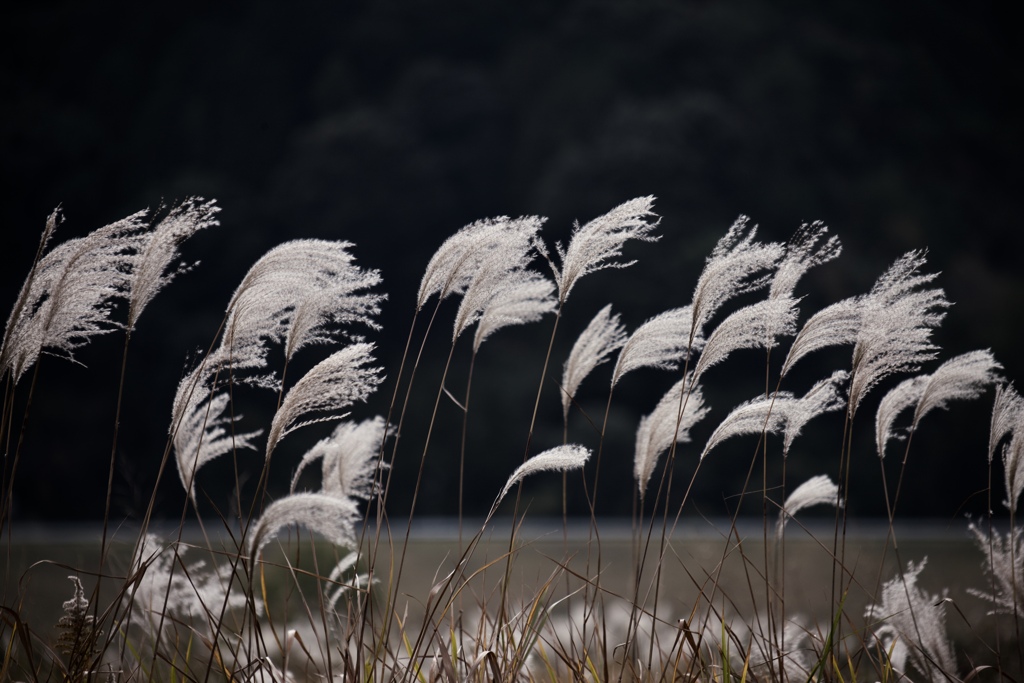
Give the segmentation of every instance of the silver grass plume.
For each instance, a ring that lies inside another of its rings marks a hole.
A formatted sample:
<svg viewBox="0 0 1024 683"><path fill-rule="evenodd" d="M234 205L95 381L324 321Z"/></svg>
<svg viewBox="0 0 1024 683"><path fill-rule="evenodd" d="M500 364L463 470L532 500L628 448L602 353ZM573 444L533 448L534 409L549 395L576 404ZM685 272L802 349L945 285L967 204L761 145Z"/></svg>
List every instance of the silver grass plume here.
<svg viewBox="0 0 1024 683"><path fill-rule="evenodd" d="M95 335L107 333L120 326L111 320L112 302L128 297L129 277L137 261L145 214L144 210L96 230L84 237L69 240L57 246L36 262L23 286L7 323L0 355L0 374L10 372L15 383L34 364L44 348L73 361L73 352ZM44 232L41 248L46 244L61 219L58 210L51 214Z"/></svg>
<svg viewBox="0 0 1024 683"><path fill-rule="evenodd" d="M541 471L565 471L582 468L591 455L591 451L583 446L571 444L554 447L542 452L528 460L518 467L509 478L493 504L492 511L496 509L501 501L512 487L528 475Z"/></svg>
<svg viewBox="0 0 1024 683"><path fill-rule="evenodd" d="M610 303L598 312L577 339L564 365L561 393L564 419L568 419L569 408L583 379L595 368L608 360L609 356L626 342L626 333L618 314L612 315Z"/></svg>
<svg viewBox="0 0 1024 683"><path fill-rule="evenodd" d="M1004 534L997 532L986 533L973 521L968 528L976 545L984 556L984 569L988 578L989 592L968 588L969 593L991 603L993 613L1024 613L1024 533L1020 528L1012 529Z"/></svg>
<svg viewBox="0 0 1024 683"><path fill-rule="evenodd" d="M937 274L922 274L918 272L925 263L924 252L912 250L896 261L878 280L863 302L862 320L853 353L849 411L852 416L867 393L882 380L893 374L916 371L921 363L934 357L936 348L930 339L932 330L940 324L949 305L941 289L920 289L936 278Z"/></svg>
<svg viewBox="0 0 1024 683"><path fill-rule="evenodd" d="M702 461L709 452L723 441L734 436L767 433L776 433L783 429L785 422L784 409L779 409L781 402L796 401L790 392L779 392L771 397L760 396L737 405L726 417L712 433L700 457Z"/></svg>
<svg viewBox="0 0 1024 683"><path fill-rule="evenodd" d="M147 533L140 538L134 554L133 566L137 571L138 578L133 590L127 592L124 600L128 609L141 618L145 629L154 631L163 617L171 617L175 620L187 621L190 629L200 627L195 618L205 619L207 628L199 629L204 634L211 634L215 629L217 616L225 606L230 610L243 609L246 604L245 594L231 590L234 579L230 561L214 566L202 559L186 561L184 552L178 552L174 546L163 543L157 536ZM162 634L149 633L156 641ZM172 620L165 620L165 626Z"/></svg>
<svg viewBox="0 0 1024 683"><path fill-rule="evenodd" d="M996 386L991 422L988 455L990 464L1001 441L1015 430L1024 417L1024 400L1010 384Z"/></svg>
<svg viewBox="0 0 1024 683"><path fill-rule="evenodd" d="M948 360L938 367L934 373L915 377L904 381L895 387L880 401L876 419L876 444L879 457L884 458L886 444L892 436L892 425L899 413L911 406L915 408L910 429L915 430L923 417L934 408L944 408L951 400L964 400L976 398L991 384L998 379L997 371L1002 368L989 350L979 350L966 353Z"/></svg>
<svg viewBox="0 0 1024 683"><path fill-rule="evenodd" d="M659 457L671 447L673 443L685 443L690 441L690 429L709 412L705 406L700 386L694 383L692 373L688 374L671 387L661 399L651 413L641 418L637 431L634 459L634 474L642 501ZM688 395L683 399L682 391L687 391Z"/></svg>
<svg viewBox="0 0 1024 683"><path fill-rule="evenodd" d="M553 285L538 273L528 270L527 266L534 255L534 245L541 221L534 217L506 221L496 226L493 242L486 245L476 260L476 267L462 295L453 330L453 341L475 323L480 322L473 349L478 350L481 343L490 334L507 325L528 323L538 320L543 314L555 310L552 297Z"/></svg>
<svg viewBox="0 0 1024 683"><path fill-rule="evenodd" d="M358 323L375 330L379 327L374 318L385 295L366 292L382 281L378 271L364 269L354 264L349 242L306 239L289 241L268 251L250 269L234 293L227 308L228 315L220 346L212 360L231 363L234 368L259 369L265 365L266 344L283 342L285 358L289 359L305 345L335 342L337 325Z"/></svg>
<svg viewBox="0 0 1024 683"><path fill-rule="evenodd" d="M698 338L691 341L691 331L693 327L691 306L668 310L648 320L634 331L622 346L612 373L611 385L614 387L625 374L633 370L646 367L668 370L675 370L681 361L700 348L702 340Z"/></svg>
<svg viewBox="0 0 1024 683"><path fill-rule="evenodd" d="M172 417L170 430L179 477L190 498L195 499L195 476L200 467L220 456L241 449L257 449L252 441L261 434L261 430L245 433L235 433L233 429L229 432L227 428L242 417L225 415L230 402L229 396L225 393L213 393L202 379L206 373L204 367L200 366L184 378L178 385L172 409Z"/></svg>
<svg viewBox="0 0 1024 683"><path fill-rule="evenodd" d="M841 410L846 402L843 390L850 378L849 371L837 370L829 377L815 383L805 394L792 405L787 402L783 402L786 412L786 423L783 435L783 455L787 455L795 439L810 420L819 415Z"/></svg>
<svg viewBox="0 0 1024 683"><path fill-rule="evenodd" d="M357 505L351 498L334 496L321 493L296 493L274 501L266 507L256 524L248 542L247 553L254 560L267 544L282 530L292 525L300 525L322 536L335 545L352 548L357 544L355 526L360 518Z"/></svg>
<svg viewBox="0 0 1024 683"><path fill-rule="evenodd" d="M785 300L794 299L794 292L799 281L809 269L837 258L842 250L837 236L829 236L823 243L819 244L829 230L822 222L816 221L809 224L803 224L785 246L785 253L776 270L769 289L768 300ZM793 319L786 315L776 319L766 318L765 336L767 340L773 340L779 337L792 336L795 332L796 299L792 303Z"/></svg>
<svg viewBox="0 0 1024 683"><path fill-rule="evenodd" d="M1021 494L1024 489L1024 431L1019 423L1009 443L1004 445L1002 455L1005 483L1007 491L1007 498L1004 503L1011 513L1015 515Z"/></svg>
<svg viewBox="0 0 1024 683"><path fill-rule="evenodd" d="M748 217L741 215L719 241L707 259L703 270L697 281L692 304L694 337L699 336L709 320L725 302L738 295L764 287L769 283L772 273L785 253L784 247L777 243L762 243L754 241L757 226L750 226Z"/></svg>
<svg viewBox="0 0 1024 683"><path fill-rule="evenodd" d="M271 423L266 451L268 459L281 439L293 431L310 424L339 419L338 411L356 402L365 400L381 381L380 367L364 367L373 360L371 353L374 347L371 343L354 343L336 352L316 365L293 386L285 395ZM302 419L311 414L327 412L331 415Z"/></svg>
<svg viewBox="0 0 1024 683"><path fill-rule="evenodd" d="M1007 495L1007 499L1003 502L1014 515L1024 484L1024 400L1010 384L997 386L991 421L989 444L989 464L1001 443L1003 442L1002 459ZM1008 435L1010 440L1003 444Z"/></svg>
<svg viewBox="0 0 1024 683"><path fill-rule="evenodd" d="M191 266L175 262L179 257L179 248L181 244L200 230L219 224L215 216L220 210L214 200L207 201L199 197L191 197L168 210L145 237L138 262L129 277L130 290L127 329L134 329L143 310L163 288L179 275L189 270Z"/></svg>
<svg viewBox="0 0 1024 683"><path fill-rule="evenodd" d="M554 286L552 282L538 273L530 270L512 271L502 283L501 287L495 291L489 299L478 320L473 342L473 352L478 352L482 344L490 335L504 327L527 324L539 321L542 316L555 311Z"/></svg>
<svg viewBox="0 0 1024 683"><path fill-rule="evenodd" d="M373 495L375 477L381 444L386 434L386 424L383 417L378 416L358 423L343 422L336 427L331 435L319 441L304 455L292 479L290 490L294 493L300 476L305 467L317 461L321 461L321 492L329 495L367 499Z"/></svg>
<svg viewBox="0 0 1024 683"><path fill-rule="evenodd" d="M722 321L708 337L694 370L695 377L699 377L709 368L722 361L735 350L750 348L762 348L769 350L775 346L777 337L790 336L796 332L797 302L793 297L786 295L775 298L771 298L744 307L732 313Z"/></svg>
<svg viewBox="0 0 1024 683"><path fill-rule="evenodd" d="M841 252L841 244L836 236L830 236L823 243L819 244L828 231L827 226L819 220L808 224L803 224L785 246L785 253L779 264L769 290L769 298L776 298L793 295L797 284L804 274L813 267L826 263L837 258Z"/></svg>
<svg viewBox="0 0 1024 683"><path fill-rule="evenodd" d="M59 205L47 218L30 272L23 283L6 324L3 340L0 344L0 377L11 370L17 355L28 355L18 363L25 366L13 373L15 382L24 370L33 363L38 356L38 351L28 352L36 345L18 339L15 330L20 327L25 327L32 318L32 314L38 302L34 301L30 304L30 299L39 299L38 292L33 298L33 292L39 290L34 286L36 274L39 270L44 253L57 227L62 219ZM26 308L32 309L26 313Z"/></svg>
<svg viewBox="0 0 1024 683"><path fill-rule="evenodd" d="M808 354L821 349L834 346L851 345L855 343L861 328L865 297L858 296L842 300L825 307L810 316L797 334L783 363L780 373L783 378L796 362Z"/></svg>
<svg viewBox="0 0 1024 683"><path fill-rule="evenodd" d="M927 558L918 563L910 562L902 576L897 576L883 584L880 603L867 605L865 617L889 628L889 637L895 636L907 646L907 656L916 669L933 681L945 680L956 676L956 663L951 643L946 633L944 596L927 594L917 586L918 577L926 564ZM875 632L884 647L889 644Z"/></svg>
<svg viewBox="0 0 1024 683"><path fill-rule="evenodd" d="M543 244L538 241L538 248L549 261L557 284L559 305L563 304L577 281L584 275L607 268L623 268L632 265L635 261L617 261L627 240L633 239L646 242L656 241L661 238L652 233L659 221L653 211L654 196L644 196L627 201L582 226L575 223L567 249L557 242L556 249L561 266L557 266L551 258Z"/></svg>
<svg viewBox="0 0 1024 683"><path fill-rule="evenodd" d="M518 249L518 245L523 235L531 242L545 219L540 217L530 216L513 219L503 216L477 221L465 226L442 243L429 262L421 282L417 297L416 309L420 310L432 294L437 294L441 300L452 294L462 294L476 276L485 262L497 251L507 253Z"/></svg>
<svg viewBox="0 0 1024 683"><path fill-rule="evenodd" d="M839 496L838 487L827 475L819 475L809 479L792 491L783 504L776 526L776 537L781 539L788 519L805 508L817 505L830 505L842 508L842 501Z"/></svg>
<svg viewBox="0 0 1024 683"><path fill-rule="evenodd" d="M701 456L701 460L716 446L727 438L739 435L783 432L783 456L787 456L793 442L807 422L819 415L841 409L843 405L840 389L850 377L846 371L836 371L830 377L818 382L802 397L798 398L787 392L779 392L773 396L761 396L741 404L732 411L713 432Z"/></svg>

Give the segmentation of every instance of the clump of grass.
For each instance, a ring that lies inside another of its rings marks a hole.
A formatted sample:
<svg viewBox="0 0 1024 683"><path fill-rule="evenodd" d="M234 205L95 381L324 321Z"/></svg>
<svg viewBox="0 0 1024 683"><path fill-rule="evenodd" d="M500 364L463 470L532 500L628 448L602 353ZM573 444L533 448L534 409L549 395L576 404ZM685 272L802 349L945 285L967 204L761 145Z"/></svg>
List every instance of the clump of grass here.
<svg viewBox="0 0 1024 683"><path fill-rule="evenodd" d="M471 223L444 242L429 262L414 300L405 354L388 380L364 334L380 334L381 273L357 265L349 241L295 240L273 249L256 262L228 300L222 325L175 392L160 474L173 459L186 497L178 525L165 537L152 533L155 489L128 560L108 562L109 490L97 574L78 573L55 640L22 617L23 594L2 607L3 679L489 681L754 680L967 680L993 670L1010 679L1024 670L1019 638L1024 606L1024 552L1015 512L1024 483L1024 405L986 349L962 354L921 373L940 352L931 339L949 304L919 250L899 257L870 290L801 317L796 289L804 274L839 257L840 243L820 222L802 226L788 243L762 243L749 219L740 217L713 249L686 305L667 308L630 332L608 304L579 333L563 366L558 405L548 406L544 392L569 294L592 271L631 266L621 258L626 241L657 241L654 197L639 197L573 229L568 244L549 249L540 233L544 219L499 217ZM48 250L60 213L48 219L36 257L9 317L0 354L5 390L0 439L5 449L1 532L12 534L11 507L27 419L14 416L15 394L36 387L23 381L44 350L74 360L73 351L97 335L125 331L125 352L143 309L171 279L191 268L178 264L178 246L197 231L216 224L214 203L191 198L171 209L140 213ZM973 595L991 606L990 619L1012 632L1018 662L1006 657L998 630L986 662L959 656L946 628L953 596L921 589L925 559L903 561L894 522L913 435L926 414L957 399L976 399L995 386L988 463L1002 453L1009 530L994 515L966 527L984 559ZM464 463L479 446L468 442L473 369L484 342L508 326L536 323L554 317L538 366L538 387L529 423L523 425L523 455L478 528L462 518ZM880 399L873 436L880 461L912 409L898 479L891 491L882 469L889 526L885 547L898 559L894 578L881 563L873 587L847 555L848 503L850 491L855 416L869 393L893 375L909 375ZM599 478L614 390L633 372L671 372L677 379L637 426L628 580L614 584L606 571ZM409 595L409 542L442 400L461 411L459 542L423 593ZM679 552L681 519L699 514L689 502L702 465L725 440L758 437L747 470L738 470L738 497L761 501L761 539L740 533L739 509L721 534L721 560L708 565L687 562ZM580 486L591 510L585 552L549 558L549 572L534 586L516 581L515 565L533 541L523 538L522 481L561 472L564 516L570 486ZM795 615L786 598L786 531L805 508L824 504L835 510L833 527L814 541L831 557L831 596L817 613ZM712 412L704 391L737 350L763 350L765 376L752 382L752 397L727 411L694 454L695 467L680 493L676 457ZM831 470L795 485L786 478L794 442L811 420L840 410L845 418L839 453L815 466ZM444 299L460 298L441 381L425 400L413 388ZM592 421L593 443L569 443L569 422L587 416L575 400L581 384L613 357L603 421ZM795 363L812 353L835 345L852 347L851 361L800 393L783 387ZM235 460L230 509L216 509L212 527L198 504L223 498L198 471L224 455ZM460 338L474 327L465 393L457 398L445 385ZM246 391L266 391L276 405L266 424L250 424L237 410ZM289 491L275 500L268 497L271 458L296 458ZM535 430L538 413L561 407L563 443L540 443ZM291 453L289 434L324 422L334 430L303 453ZM666 592L666 573L684 574L698 597L683 611ZM392 490L399 453L419 455L413 491ZM384 415L354 418L386 380L394 387ZM400 438L411 410L432 415L421 444ZM322 359L298 379L288 374L298 350L323 349ZM402 495L410 512L404 528L390 518L389 499ZM744 596L727 588L723 567L739 562ZM486 544L510 508L507 545ZM185 541L186 521L198 520L202 541ZM846 605L854 590L867 595L863 614ZM243 487L245 473L259 472L254 492ZM88 599L81 577L95 584ZM419 316L430 315L417 337Z"/></svg>

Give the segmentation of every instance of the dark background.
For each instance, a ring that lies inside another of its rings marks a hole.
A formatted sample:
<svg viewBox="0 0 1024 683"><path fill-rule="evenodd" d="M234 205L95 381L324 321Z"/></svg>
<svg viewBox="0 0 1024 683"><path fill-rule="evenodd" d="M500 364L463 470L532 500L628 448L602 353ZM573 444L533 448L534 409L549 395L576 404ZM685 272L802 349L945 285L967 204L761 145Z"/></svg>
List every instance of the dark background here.
<svg viewBox="0 0 1024 683"><path fill-rule="evenodd" d="M993 2L810 2L538 1L511 2L338 2L117 5L47 1L4 10L0 27L0 165L4 238L0 300L12 305L48 213L59 203L67 219L56 240L75 237L140 209L195 194L218 199L222 224L193 238L184 252L203 264L162 293L142 316L128 359L114 501L115 518L139 515L150 495L166 439L174 388L196 351L209 345L231 292L254 260L283 240L304 237L352 240L361 265L382 270L388 295L376 341L388 379L369 406L356 406L353 418L387 412L422 270L442 239L470 221L494 215L543 214L547 242L567 239L574 219L584 222L635 196L655 194L662 242L629 246L637 266L586 277L572 294L551 361L555 380L574 337L609 300L631 330L653 314L688 303L704 258L739 213L751 215L764 239L784 240L803 222L821 218L843 239L845 253L801 282L805 313L866 290L890 263L909 249L929 247L929 265L955 304L937 338L945 356L990 347L1013 380L1024 375L1019 349L1024 282L1021 272L1021 65L1006 7ZM114 332L78 355L88 368L43 358L17 473L15 519L93 518L102 516L123 335ZM551 321L501 332L483 346L476 370L468 444L469 512L482 513L521 458ZM984 509L989 396L926 418L911 450L900 514L954 518ZM677 377L646 369L627 376L616 391L603 458L599 512L629 514L634 430ZM388 502L392 514L406 514L455 308L444 306L414 392ZM712 413L679 455L676 490L683 490L709 432L735 404L764 390L762 353L740 354L704 377ZM733 509L757 439L735 439L713 452L699 474L688 514L720 515ZM454 514L460 415L445 398L429 452L418 510L424 514ZM865 517L884 514L873 426L875 406L894 379L872 392L858 414L850 510ZM843 421L835 415L818 419L792 448L787 477L790 488L812 474L836 474ZM546 385L531 454L561 442L561 413L556 386ZM272 491L279 496L305 447L330 429L291 435L275 454ZM849 348L808 357L786 387L800 394L817 378L849 365ZM201 470L202 506L226 505L232 469L229 458ZM536 515L559 512L560 477L533 480L525 491ZM607 365L584 383L580 405L598 422L607 396ZM158 492L161 514L179 515L184 497L172 464ZM241 396L248 429L269 425L273 396ZM461 342L448 387L462 396L469 342ZM583 416L572 415L570 438L593 447L597 443ZM261 455L244 453L238 459L250 494ZM895 478L903 448L893 442L884 465ZM1003 499L1001 468L995 468L993 499ZM769 465L771 484L780 478L776 447ZM583 512L578 482L570 494L574 512ZM29 378L18 389L20 418Z"/></svg>

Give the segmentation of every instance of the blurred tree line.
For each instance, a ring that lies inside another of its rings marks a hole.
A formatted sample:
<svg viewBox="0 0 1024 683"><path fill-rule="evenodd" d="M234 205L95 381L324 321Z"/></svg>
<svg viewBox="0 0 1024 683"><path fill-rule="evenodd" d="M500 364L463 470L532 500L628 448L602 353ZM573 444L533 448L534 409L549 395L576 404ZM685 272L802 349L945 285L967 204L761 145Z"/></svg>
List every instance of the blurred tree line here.
<svg viewBox="0 0 1024 683"><path fill-rule="evenodd" d="M142 208L194 194L219 199L222 225L195 237L185 253L202 264L161 295L144 315L130 350L115 492L118 514L137 515L145 506L164 447L174 389L183 371L214 335L230 293L253 261L280 241L301 237L352 240L359 263L382 271L389 296L375 341L388 378L372 405L355 409L354 418L386 412L423 268L442 239L470 221L494 215L543 214L548 242L567 239L574 220L585 221L634 196L656 194L662 241L628 249L637 266L590 276L575 289L556 343L532 452L562 441L557 379L571 342L594 313L609 300L630 329L665 309L689 303L704 257L740 212L759 222L763 239L785 240L801 222L823 219L844 242L844 254L801 284L805 312L867 290L887 265L909 249L924 247L954 307L938 337L945 356L990 346L1012 380L1024 374L1018 348L1024 290L1020 259L1021 68L1006 7L993 2L685 2L674 0L365 1L280 3L255 0L247 3L29 3L3 10L0 127L4 235L3 300L10 306L29 267L46 215L59 203L67 218L57 240L77 236ZM122 342L112 333L80 354L88 369L44 357L18 473L16 517L54 519L101 516ZM468 441L469 511L481 513L521 458L551 321L500 333L484 345L477 370ZM989 398L925 421L914 442L902 513L947 516L984 508ZM617 387L603 460L601 504L608 514L629 514L634 430L676 377L645 370ZM393 514L399 514L416 473L425 426L448 344L446 306L427 353L394 471ZM732 406L764 389L763 357L742 355L705 377L712 413L681 454L675 475L685 484L707 434ZM445 400L427 462L422 514L453 514L461 412ZM713 516L734 508L755 440L738 440L716 452L699 476L694 509ZM842 421L828 417L797 442L790 460L790 487L804 475L835 474ZM864 515L883 514L870 409L861 412L851 510ZM324 435L311 428L275 454L275 492L281 493L304 447ZM849 364L849 349L815 358L789 388L800 393L816 379ZM607 369L585 382L579 405L599 422L607 390ZM531 482L533 513L559 513L561 481ZM233 463L204 468L199 483L223 506ZM160 488L161 511L176 515L185 498L171 466ZM597 445L585 416L573 414L569 438ZM254 397L247 424L267 425L274 404ZM447 385L461 396L468 345ZM238 465L255 479L261 455L242 454ZM578 484L569 502L576 513L585 511Z"/></svg>

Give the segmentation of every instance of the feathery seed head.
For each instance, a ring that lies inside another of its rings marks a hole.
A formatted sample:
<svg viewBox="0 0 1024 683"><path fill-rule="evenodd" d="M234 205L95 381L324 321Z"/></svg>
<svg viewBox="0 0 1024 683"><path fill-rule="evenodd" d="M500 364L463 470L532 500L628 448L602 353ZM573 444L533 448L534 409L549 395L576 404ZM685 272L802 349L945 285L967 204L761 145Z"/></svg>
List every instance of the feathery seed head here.
<svg viewBox="0 0 1024 683"><path fill-rule="evenodd" d="M497 226L492 243L483 245L475 257L474 270L462 292L462 297L453 328L453 342L469 327L480 320L474 343L475 352L490 334L505 326L533 322L555 308L551 296L554 286L538 273L526 268L535 255L534 246L537 232L542 222L533 216L505 222Z"/></svg>
<svg viewBox="0 0 1024 683"><path fill-rule="evenodd" d="M554 287L552 282L540 274L530 270L517 270L510 273L488 299L480 314L473 343L474 353L478 351L483 342L492 334L502 328L514 325L520 325L538 321L543 315L555 312Z"/></svg>
<svg viewBox="0 0 1024 683"><path fill-rule="evenodd" d="M785 254L780 262L769 291L769 298L792 296L799 280L811 268L837 258L841 251L841 244L836 236L831 236L823 243L819 244L829 230L820 220L808 224L803 224L797 231L785 247Z"/></svg>
<svg viewBox="0 0 1024 683"><path fill-rule="evenodd" d="M936 278L936 274L919 274L919 270L925 263L924 251L911 251L899 259L879 279L863 300L861 309L862 319L853 353L852 378L850 393L850 415L854 414L866 394L883 379L893 374L918 370L921 363L934 357L936 348L930 339L932 330L940 324L949 305L941 289L918 289Z"/></svg>
<svg viewBox="0 0 1024 683"><path fill-rule="evenodd" d="M341 349L316 365L293 386L284 397L272 421L269 433L266 454L268 459L282 438L296 429L315 423L339 419L339 411L358 401L364 401L382 380L379 367L364 367L373 360L371 353L374 346L368 343L356 343ZM313 413L330 413L329 415L302 420L300 419Z"/></svg>
<svg viewBox="0 0 1024 683"><path fill-rule="evenodd" d="M825 307L814 314L807 320L792 343L781 370L781 376L785 376L797 361L811 352L824 348L855 343L861 328L865 297L851 297Z"/></svg>
<svg viewBox="0 0 1024 683"><path fill-rule="evenodd" d="M497 509L498 505L512 487L528 475L541 471L565 471L582 468L591 455L591 451L583 446L571 444L551 448L531 458L518 467L509 478L492 506L492 512Z"/></svg>
<svg viewBox="0 0 1024 683"><path fill-rule="evenodd" d="M710 411L705 406L700 386L694 383L692 373L688 373L670 388L649 415L643 417L638 425L634 458L634 474L641 498L643 498L660 455L670 449L673 443L685 443L690 441L690 429Z"/></svg>
<svg viewBox="0 0 1024 683"><path fill-rule="evenodd" d="M771 396L760 396L737 406L713 432L701 456L702 460L716 446L727 438L739 435L783 432L783 456L787 456L793 442L808 422L816 416L839 409L843 404L839 388L847 382L849 375L844 371L836 371L828 378L818 382L802 397L797 398L788 392L778 392Z"/></svg>
<svg viewBox="0 0 1024 683"><path fill-rule="evenodd" d="M824 504L842 507L842 501L839 497L838 486L826 475L818 475L808 480L799 486L788 496L781 509L776 527L776 537L781 540L787 520L801 510L816 505Z"/></svg>
<svg viewBox="0 0 1024 683"><path fill-rule="evenodd" d="M262 432L261 430L245 433L238 433L227 428L239 420L242 416L226 414L230 403L229 395L215 392L208 384L210 379L202 364L179 382L173 406L170 430L179 477L188 495L195 501L195 477L200 467L222 455L238 450L256 448L253 442Z"/></svg>
<svg viewBox="0 0 1024 683"><path fill-rule="evenodd" d="M956 399L971 399L976 397L997 379L997 372L1000 367L989 350L966 353L946 361L933 374L914 377L902 382L891 390L880 402L876 419L876 444L879 457L884 458L886 442L892 437L892 425L899 413L911 406L915 407L910 430L916 429L921 419L934 408L946 408L947 403Z"/></svg>
<svg viewBox="0 0 1024 683"><path fill-rule="evenodd" d="M569 407L582 381L594 368L608 360L611 353L622 347L626 340L625 328L621 323L619 314L611 314L610 303L598 312L577 339L564 365L561 396L563 407L563 418L567 420Z"/></svg>
<svg viewBox="0 0 1024 683"><path fill-rule="evenodd" d="M623 246L628 239L650 242L661 238L652 233L660 219L652 220L654 196L646 196L627 201L601 216L581 226L576 222L567 249L559 243L555 246L562 266L558 266L548 257L557 283L559 305L563 304L577 281L584 275L607 268L623 268L632 265L633 261L623 262L613 260L621 256ZM538 248L547 258L548 252L542 243L538 243Z"/></svg>
<svg viewBox="0 0 1024 683"><path fill-rule="evenodd" d="M625 374L633 370L644 367L672 370L676 369L681 361L700 348L703 342L700 338L691 339L691 332L693 328L692 311L690 305L664 312L650 319L637 328L622 346L612 374L611 384L613 388Z"/></svg>
<svg viewBox="0 0 1024 683"><path fill-rule="evenodd" d="M990 464L1001 441L1021 424L1024 417L1024 400L1011 384L1001 384L996 387L991 421L988 454L988 459Z"/></svg>
<svg viewBox="0 0 1024 683"><path fill-rule="evenodd" d="M919 563L910 562L903 573L886 582L882 588L880 603L867 605L865 617L893 630L897 639L908 645L907 652L914 667L934 681L946 680L956 672L956 663L951 644L946 632L944 604L943 596L928 594L917 586L918 578L927 561L927 557Z"/></svg>
<svg viewBox="0 0 1024 683"><path fill-rule="evenodd" d="M355 526L360 517L356 503L350 498L317 493L296 493L274 501L264 511L255 525L247 545L248 556L254 559L259 556L266 544L282 530L292 525L300 525L322 536L336 545L351 548L357 544Z"/></svg>
<svg viewBox="0 0 1024 683"><path fill-rule="evenodd" d="M374 476L377 471L380 449L387 430L384 418L379 416L359 423L343 422L337 426L331 435L315 444L303 457L293 477L290 490L293 494L304 467L318 460L322 461L321 492L328 495L368 499L374 494Z"/></svg>
<svg viewBox="0 0 1024 683"><path fill-rule="evenodd" d="M746 306L732 313L718 325L708 338L695 368L695 376L699 378L708 368L722 361L735 350L747 348L761 348L770 349L775 346L777 337L790 336L795 333L797 313L796 300L790 296L780 296Z"/></svg>
<svg viewBox="0 0 1024 683"><path fill-rule="evenodd" d="M747 217L741 215L712 251L698 280L693 297L693 336L700 335L705 325L724 303L735 296L761 288L770 282L771 273L785 254L785 248L779 243L762 244L753 240L756 235L756 225L751 226Z"/></svg>
<svg viewBox="0 0 1024 683"><path fill-rule="evenodd" d="M73 351L88 342L91 337L112 331L121 325L110 319L113 301L128 297L129 277L139 257L145 212L138 213L96 230L84 237L72 239L57 246L36 262L24 284L8 321L0 354L0 373L11 372L15 382L35 363L43 349L48 349L74 361ZM55 211L47 222L40 249L44 248L59 220L59 212Z"/></svg>
<svg viewBox="0 0 1024 683"><path fill-rule="evenodd" d="M452 294L462 294L480 273L494 267L524 267L539 230L545 219L537 216L527 216L513 219L503 216L474 222L464 227L445 241L432 257L423 276L417 297L416 309L420 310L429 298L436 293L440 301Z"/></svg>
<svg viewBox="0 0 1024 683"><path fill-rule="evenodd" d="M358 323L377 329L375 317L385 296L367 292L382 281L379 272L358 267L348 249L353 246L350 242L306 239L287 242L270 250L252 266L233 295L228 307L228 317L217 357L220 361L229 360L236 369L240 358L252 369L265 365L267 344L284 343L285 359L290 359L298 350L309 344L334 342L338 325Z"/></svg>
<svg viewBox="0 0 1024 683"><path fill-rule="evenodd" d="M143 236L144 242L141 246L138 264L130 276L130 289L128 319L129 330L134 328L143 310L159 291L172 281L176 276L187 271L190 267L172 263L178 258L180 245L198 231L217 224L216 215L220 210L214 200L207 201L199 197L190 197L166 212L149 233Z"/></svg>

